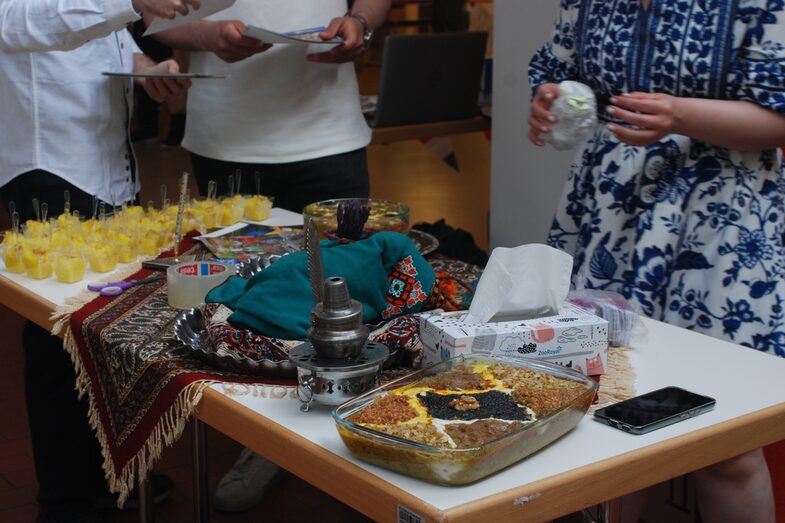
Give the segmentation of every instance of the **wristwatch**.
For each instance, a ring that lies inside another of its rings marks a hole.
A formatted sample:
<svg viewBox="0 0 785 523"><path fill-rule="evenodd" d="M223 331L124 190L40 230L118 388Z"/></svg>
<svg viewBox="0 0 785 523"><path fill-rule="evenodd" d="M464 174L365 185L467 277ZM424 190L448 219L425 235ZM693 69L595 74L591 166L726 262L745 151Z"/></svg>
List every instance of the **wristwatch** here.
<svg viewBox="0 0 785 523"><path fill-rule="evenodd" d="M364 50L368 49L371 43L374 34L374 30L363 16L359 14L353 13L349 11L343 16L353 18L357 20L362 24L363 28L363 36Z"/></svg>

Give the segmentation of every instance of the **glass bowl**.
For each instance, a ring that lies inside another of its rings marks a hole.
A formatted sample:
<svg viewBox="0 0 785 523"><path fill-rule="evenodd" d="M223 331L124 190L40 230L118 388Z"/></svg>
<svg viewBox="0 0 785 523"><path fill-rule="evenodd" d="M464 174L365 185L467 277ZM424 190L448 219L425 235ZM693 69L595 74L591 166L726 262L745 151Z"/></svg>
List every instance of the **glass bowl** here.
<svg viewBox="0 0 785 523"><path fill-rule="evenodd" d="M511 465L553 442L574 428L584 416L596 394L597 384L579 372L554 364L523 358L459 356L395 380L346 402L333 410L333 416L339 433L347 448L357 457L374 465L439 484L462 485L474 482ZM500 363L519 369L524 369L577 383L574 397L526 422L511 431L473 447L455 448L436 446L392 435L351 420L353 416L369 405L378 397L403 389L412 389L419 386L424 378L438 375L460 365L492 365Z"/></svg>
<svg viewBox="0 0 785 523"><path fill-rule="evenodd" d="M344 198L319 201L308 205L303 209L303 217L306 224L309 220L313 220L320 238L336 239L338 226L337 213L340 205L355 202L364 202L370 205L369 216L365 224L363 237L369 236L377 232L390 231L406 234L409 229L409 207L403 203L369 198Z"/></svg>

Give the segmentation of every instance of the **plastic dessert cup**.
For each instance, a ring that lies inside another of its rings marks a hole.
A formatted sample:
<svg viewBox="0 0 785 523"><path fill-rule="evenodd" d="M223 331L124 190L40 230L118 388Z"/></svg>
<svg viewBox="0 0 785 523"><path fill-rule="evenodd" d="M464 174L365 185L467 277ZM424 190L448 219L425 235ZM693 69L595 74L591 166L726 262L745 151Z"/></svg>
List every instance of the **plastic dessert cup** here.
<svg viewBox="0 0 785 523"><path fill-rule="evenodd" d="M102 273L111 271L116 268L118 261L118 255L116 249L112 246L104 244L94 244L86 246L86 256L92 271Z"/></svg>
<svg viewBox="0 0 785 523"><path fill-rule="evenodd" d="M47 249L37 248L25 249L23 255L23 262L26 274L31 278L36 279L45 279L50 277L53 273L53 267L49 251Z"/></svg>
<svg viewBox="0 0 785 523"><path fill-rule="evenodd" d="M246 199L245 212L245 218L254 221L262 221L269 218L272 206L272 200L265 196L261 195L256 195Z"/></svg>
<svg viewBox="0 0 785 523"><path fill-rule="evenodd" d="M54 272L58 281L65 283L73 283L83 280L86 270L87 264L82 255L75 253L62 253L57 255L54 264Z"/></svg>

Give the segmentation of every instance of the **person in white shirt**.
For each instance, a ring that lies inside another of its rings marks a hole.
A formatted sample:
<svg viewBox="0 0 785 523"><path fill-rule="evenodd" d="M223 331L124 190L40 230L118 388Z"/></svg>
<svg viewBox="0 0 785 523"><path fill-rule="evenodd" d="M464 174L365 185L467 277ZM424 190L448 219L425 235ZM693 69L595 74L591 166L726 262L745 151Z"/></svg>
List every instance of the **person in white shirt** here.
<svg viewBox="0 0 785 523"><path fill-rule="evenodd" d="M28 18L38 11L2 11L2 32L5 38L13 34L14 52L0 52L0 92L4 98L0 110L0 197L6 205L13 200L22 220L33 218L32 197L48 204L51 216L61 213L64 206L64 191L69 190L71 209L86 215L92 214L93 195L112 205L135 200L140 187L128 131L133 85L128 78L104 76L102 72L177 72L177 62L167 61L157 64L140 53L129 32L124 29L101 37L91 30L89 41L71 51L25 52L24 45L38 50L66 48L74 43L61 32L61 23L67 18L72 28L95 27L100 16L68 11L68 15ZM88 424L86 403L76 398L74 368L59 339L29 321L24 326L22 340L25 362L25 388L34 461L38 482L39 522L80 521L99 521L109 492L103 474L100 447ZM160 101L186 89L191 84L178 80L140 79L139 85ZM33 39L23 39L27 27L32 30ZM0 9L9 4L0 0Z"/></svg>
<svg viewBox="0 0 785 523"><path fill-rule="evenodd" d="M346 0L238 0L233 6L204 20L160 34L158 38L171 47L191 50L191 72L225 74L227 79L219 82L202 82L189 91L183 147L191 152L193 169L202 194L212 178L218 182L219 193L228 191L227 177L241 171L244 192L255 193L255 173L261 173L261 193L274 196L276 206L299 212L308 203L326 198L367 197L369 192L365 147L370 142L371 132L361 112L357 82L352 60L363 52L374 28L382 24L386 18L391 0L356 0L348 13ZM246 24L281 32L328 26L321 36L325 39L343 38L343 45L267 45L257 40L242 36Z"/></svg>
<svg viewBox="0 0 785 523"><path fill-rule="evenodd" d="M172 18L178 13L183 15L189 13L189 6L197 10L200 6L200 0L70 0L66 2L59 0L0 0L0 51L5 52L66 50L76 48L88 41L106 36L121 29L142 16Z"/></svg>
<svg viewBox="0 0 785 523"><path fill-rule="evenodd" d="M242 173L242 192L255 193L255 173L260 173L261 193L273 197L276 206L300 213L307 203L330 198L366 197L370 194L365 150L372 134L362 114L353 60L365 51L375 28L385 21L391 0L355 0L348 12L346 0L237 0L232 7L205 19L155 36L173 48L191 50L191 72L225 74L226 80L200 83L189 91L183 147L191 152L192 167L203 196L211 179L217 181L219 194L228 191L227 177ZM231 470L223 477L215 493L214 508L234 513L249 509L259 502L280 468L245 448ZM242 35L247 24L282 33L327 25L320 36L325 40L341 37L343 45L270 45Z"/></svg>

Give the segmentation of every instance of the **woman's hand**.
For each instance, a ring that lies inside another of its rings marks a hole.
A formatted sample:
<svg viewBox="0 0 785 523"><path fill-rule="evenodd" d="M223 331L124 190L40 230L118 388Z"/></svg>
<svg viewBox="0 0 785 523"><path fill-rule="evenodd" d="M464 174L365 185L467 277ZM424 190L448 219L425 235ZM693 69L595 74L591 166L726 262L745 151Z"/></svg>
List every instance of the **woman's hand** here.
<svg viewBox="0 0 785 523"><path fill-rule="evenodd" d="M544 142L540 137L540 133L546 133L550 132L550 124L556 122L556 118L550 111L553 101L557 98L559 88L557 83L547 83L539 86L533 100L530 105L530 113L528 121L530 128L528 135L531 142L538 146L543 146Z"/></svg>
<svg viewBox="0 0 785 523"><path fill-rule="evenodd" d="M681 103L681 99L667 94L635 92L624 94L611 98L611 103L606 110L609 115L630 125L609 124L607 128L622 142L634 146L645 146L657 142L663 137L669 134L677 133L683 120Z"/></svg>

